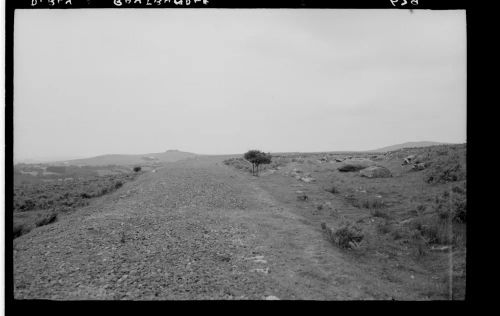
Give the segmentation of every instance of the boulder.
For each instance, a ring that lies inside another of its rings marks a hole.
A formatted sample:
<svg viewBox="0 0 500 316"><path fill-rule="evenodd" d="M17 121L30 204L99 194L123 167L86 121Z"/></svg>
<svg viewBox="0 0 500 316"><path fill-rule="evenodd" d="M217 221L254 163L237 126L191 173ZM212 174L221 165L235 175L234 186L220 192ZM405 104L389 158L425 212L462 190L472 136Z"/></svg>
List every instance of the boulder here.
<svg viewBox="0 0 500 316"><path fill-rule="evenodd" d="M376 166L370 166L360 171L361 176L362 176L370 178L383 178L392 177L390 170L384 167Z"/></svg>
<svg viewBox="0 0 500 316"><path fill-rule="evenodd" d="M342 165L338 168L339 171L344 172L358 171L374 165L375 164L372 160L364 158L354 158L352 159L348 159L344 161L343 161Z"/></svg>

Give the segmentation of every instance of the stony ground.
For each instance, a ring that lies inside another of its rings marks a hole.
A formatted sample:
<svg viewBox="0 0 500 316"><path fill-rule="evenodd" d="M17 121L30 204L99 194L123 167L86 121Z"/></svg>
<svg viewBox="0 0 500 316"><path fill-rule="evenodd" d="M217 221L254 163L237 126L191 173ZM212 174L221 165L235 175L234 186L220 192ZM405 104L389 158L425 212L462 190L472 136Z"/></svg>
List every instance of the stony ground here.
<svg viewBox="0 0 500 316"><path fill-rule="evenodd" d="M298 210L277 200L259 184L260 179L237 171L222 164L222 158L204 157L172 163L154 172L148 172L113 193L95 200L92 204L73 213L61 217L58 222L38 228L14 240L14 282L16 299L45 299L68 300L95 299L159 300L210 299L291 299L330 300L357 299L423 299L403 285L382 278L378 272L358 263L351 256L329 244L318 225L303 217Z"/></svg>

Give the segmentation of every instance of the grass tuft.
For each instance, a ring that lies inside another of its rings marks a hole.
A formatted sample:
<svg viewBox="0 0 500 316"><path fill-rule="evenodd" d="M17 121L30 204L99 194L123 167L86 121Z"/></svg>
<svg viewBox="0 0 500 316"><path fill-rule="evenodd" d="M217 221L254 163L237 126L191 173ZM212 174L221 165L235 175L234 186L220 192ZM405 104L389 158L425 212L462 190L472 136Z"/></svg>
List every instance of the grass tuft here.
<svg viewBox="0 0 500 316"><path fill-rule="evenodd" d="M57 213L53 212L43 216L35 222L35 226L38 227L42 226L47 225L56 221L57 219Z"/></svg>
<svg viewBox="0 0 500 316"><path fill-rule="evenodd" d="M324 223L320 224L322 228L327 235L327 238L334 244L344 249L350 249L359 247L359 243L363 240L364 236L362 229L358 225L354 223L348 222L344 222L337 230L333 230Z"/></svg>

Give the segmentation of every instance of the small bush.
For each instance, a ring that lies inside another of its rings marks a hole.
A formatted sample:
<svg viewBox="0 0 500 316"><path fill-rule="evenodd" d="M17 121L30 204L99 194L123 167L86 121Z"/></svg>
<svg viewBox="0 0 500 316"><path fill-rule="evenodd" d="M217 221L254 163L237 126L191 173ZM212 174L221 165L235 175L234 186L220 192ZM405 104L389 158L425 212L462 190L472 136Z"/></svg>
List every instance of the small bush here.
<svg viewBox="0 0 500 316"><path fill-rule="evenodd" d="M420 234L423 240L428 244L450 244L454 242L454 237L452 234L452 226L448 221L439 219L440 218L429 217L431 218L424 219L420 218L412 222L411 228L415 229L414 230L414 234Z"/></svg>
<svg viewBox="0 0 500 316"><path fill-rule="evenodd" d="M461 181L466 179L466 174L465 163L464 158L461 158L459 154L455 154L441 159L434 163L430 169L427 174L426 182L431 184L438 183L445 183L450 182Z"/></svg>
<svg viewBox="0 0 500 316"><path fill-rule="evenodd" d="M55 222L57 219L57 213L54 212L47 215L46 215L39 219L35 222L35 226L38 227L42 226Z"/></svg>
<svg viewBox="0 0 500 316"><path fill-rule="evenodd" d="M426 243L425 239L424 239L419 231L414 231L410 236L413 241L415 248L414 254L415 254L417 258L421 258L427 254Z"/></svg>
<svg viewBox="0 0 500 316"><path fill-rule="evenodd" d="M91 195L85 192L86 193L82 193L81 196L80 194L81 198L88 199L92 197Z"/></svg>
<svg viewBox="0 0 500 316"><path fill-rule="evenodd" d="M13 238L16 238L29 232L30 231L29 227L24 224L21 224L15 223L13 227Z"/></svg>
<svg viewBox="0 0 500 316"><path fill-rule="evenodd" d="M142 170L142 168L138 166L134 167L133 170L134 172L138 172Z"/></svg>
<svg viewBox="0 0 500 316"><path fill-rule="evenodd" d="M407 232L401 228L395 228L389 233L391 233L391 237L395 240L397 240L408 237L407 234Z"/></svg>
<svg viewBox="0 0 500 316"><path fill-rule="evenodd" d="M379 223L377 226L377 231L381 234L387 234L393 231L393 225L387 220L382 223Z"/></svg>
<svg viewBox="0 0 500 316"><path fill-rule="evenodd" d="M251 171L252 169L251 163L247 161L243 158L231 158L223 161L224 164L230 166L234 167L234 168L246 171Z"/></svg>
<svg viewBox="0 0 500 316"><path fill-rule="evenodd" d="M374 209L376 210L371 211L371 215L374 217L384 218L385 219L389 219L390 217L388 213L379 209Z"/></svg>
<svg viewBox="0 0 500 316"><path fill-rule="evenodd" d="M451 217L454 222L459 223L466 223L466 187L464 182L461 186L455 186L449 191L445 191L442 195L435 198L434 209L437 214L441 220L445 220Z"/></svg>
<svg viewBox="0 0 500 316"><path fill-rule="evenodd" d="M423 204L419 204L421 205L418 205L416 209L416 213L419 215L423 214L426 210L427 209L427 205Z"/></svg>
<svg viewBox="0 0 500 316"><path fill-rule="evenodd" d="M353 223L344 222L337 230L333 230L324 223L321 224L322 229L325 231L329 240L341 248L345 249L356 248L363 239L364 235L361 228L357 224Z"/></svg>
<svg viewBox="0 0 500 316"><path fill-rule="evenodd" d="M258 175L259 170L259 166L262 165L270 164L272 161L272 157L270 153L265 153L261 151L257 150L250 150L244 154L243 158L248 161L252 164L252 171L253 175Z"/></svg>

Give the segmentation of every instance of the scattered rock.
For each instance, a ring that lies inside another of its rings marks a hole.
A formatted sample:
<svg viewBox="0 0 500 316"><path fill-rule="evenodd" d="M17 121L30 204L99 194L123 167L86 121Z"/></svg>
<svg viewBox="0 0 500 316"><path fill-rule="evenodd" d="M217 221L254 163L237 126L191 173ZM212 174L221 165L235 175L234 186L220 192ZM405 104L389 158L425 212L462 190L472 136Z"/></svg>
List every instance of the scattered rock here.
<svg viewBox="0 0 500 316"><path fill-rule="evenodd" d="M424 170L426 168L426 164L424 163L415 163L417 164L413 164L411 168L413 168L411 169L417 171Z"/></svg>
<svg viewBox="0 0 500 316"><path fill-rule="evenodd" d="M263 255L259 255L254 257L248 258L245 259L250 260L251 260L257 263L267 263L267 261L265 260Z"/></svg>
<svg viewBox="0 0 500 316"><path fill-rule="evenodd" d="M344 172L358 171L374 165L375 164L372 160L364 158L357 158L353 159L349 159L342 162L344 163L338 169L339 171Z"/></svg>
<svg viewBox="0 0 500 316"><path fill-rule="evenodd" d="M267 274L269 273L269 268L261 269L263 268L257 268L255 269L251 269L250 272L255 272Z"/></svg>
<svg viewBox="0 0 500 316"><path fill-rule="evenodd" d="M392 175L389 169L385 168L386 167L374 166L370 166L360 171L361 176L367 177L370 178L384 178L391 177Z"/></svg>
<svg viewBox="0 0 500 316"><path fill-rule="evenodd" d="M440 252L448 251L450 248L450 246L442 246L440 247L431 247L431 251Z"/></svg>
<svg viewBox="0 0 500 316"><path fill-rule="evenodd" d="M403 161L402 165L406 165L411 163L413 159L415 159L416 156L414 155L410 155L406 157L403 160Z"/></svg>
<svg viewBox="0 0 500 316"><path fill-rule="evenodd" d="M307 183L313 182L317 181L314 178L310 177L301 177L300 180Z"/></svg>

